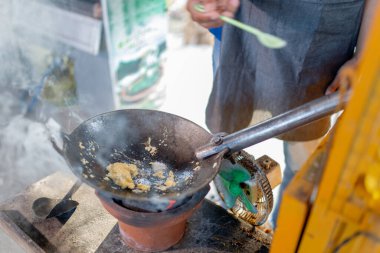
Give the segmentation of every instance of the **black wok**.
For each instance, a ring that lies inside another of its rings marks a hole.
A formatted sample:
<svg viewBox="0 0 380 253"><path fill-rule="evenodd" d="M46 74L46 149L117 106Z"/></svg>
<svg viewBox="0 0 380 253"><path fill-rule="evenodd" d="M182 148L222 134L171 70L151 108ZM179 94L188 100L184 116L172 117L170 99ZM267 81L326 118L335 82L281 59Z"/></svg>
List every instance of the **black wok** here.
<svg viewBox="0 0 380 253"><path fill-rule="evenodd" d="M82 123L69 135L64 138L63 155L74 173L86 183L102 193L122 202L125 206L142 211L160 211L176 207L196 192L207 186L216 175L220 166L222 154L198 162L195 156L195 149L210 142L212 135L201 127L190 121L175 115L153 110L119 110L96 116ZM150 191L146 193L142 192L137 193L127 189L122 189L106 177L107 172L106 167L114 162L123 162L136 164L141 169L140 180L146 183L143 178L148 178L152 186ZM152 175L152 163L158 162L167 166L169 170L173 170L176 186L161 191L153 187L156 181ZM146 149L146 147L150 138L150 145L157 148L157 153L153 154Z"/></svg>

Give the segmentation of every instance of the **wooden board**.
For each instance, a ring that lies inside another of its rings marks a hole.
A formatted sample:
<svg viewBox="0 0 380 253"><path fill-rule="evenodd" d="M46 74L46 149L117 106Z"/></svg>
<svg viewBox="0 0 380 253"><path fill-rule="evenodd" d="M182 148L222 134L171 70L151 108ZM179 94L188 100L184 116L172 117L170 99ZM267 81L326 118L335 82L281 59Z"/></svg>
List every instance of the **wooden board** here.
<svg viewBox="0 0 380 253"><path fill-rule="evenodd" d="M40 197L62 198L75 183L75 178L70 174L56 173L32 185L14 198L0 205L0 227L28 252L71 252L90 253L97 252L101 253L112 252L137 252L123 244L120 238L116 220L106 212L95 195L93 189L83 184L73 196L74 200L79 201L79 206L66 222L55 218L44 220L36 217L32 210L33 201ZM269 252L270 237L260 231L246 232L243 228L247 227L228 213L227 211L207 200L197 212L189 220L184 238L178 244L171 248L168 252Z"/></svg>

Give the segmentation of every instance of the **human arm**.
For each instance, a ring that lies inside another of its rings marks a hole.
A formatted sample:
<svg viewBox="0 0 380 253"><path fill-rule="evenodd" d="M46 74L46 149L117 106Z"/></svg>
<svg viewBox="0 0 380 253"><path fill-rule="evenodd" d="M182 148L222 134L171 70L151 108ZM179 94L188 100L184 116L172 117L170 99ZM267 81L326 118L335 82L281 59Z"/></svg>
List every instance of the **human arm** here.
<svg viewBox="0 0 380 253"><path fill-rule="evenodd" d="M219 16L222 15L229 17L233 17L240 4L240 0L187 0L187 8L193 20L198 23L202 26L206 28L212 28L221 26L223 23L223 21L219 19ZM194 9L194 5L200 3L205 7L205 12L200 12Z"/></svg>
<svg viewBox="0 0 380 253"><path fill-rule="evenodd" d="M342 65L333 81L329 86L326 91L326 95L336 92L339 88L343 81L345 69L354 68L357 64L361 54L370 26L374 16L374 13L376 9L376 5L378 0L366 0L363 15L359 34L357 42L356 49L355 53L352 59L348 60L345 64Z"/></svg>

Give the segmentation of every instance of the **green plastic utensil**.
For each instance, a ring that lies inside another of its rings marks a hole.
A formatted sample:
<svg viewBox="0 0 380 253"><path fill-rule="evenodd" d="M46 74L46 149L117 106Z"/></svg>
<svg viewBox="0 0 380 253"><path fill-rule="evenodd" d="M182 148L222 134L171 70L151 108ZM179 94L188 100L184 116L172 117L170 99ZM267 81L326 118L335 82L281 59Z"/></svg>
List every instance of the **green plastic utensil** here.
<svg viewBox="0 0 380 253"><path fill-rule="evenodd" d="M259 42L264 46L269 48L276 49L282 48L286 46L286 41L280 38L270 34L266 33L263 32L258 29L240 22L234 19L221 15L218 17L225 22L239 28L256 36ZM205 12L204 6L202 4L198 3L193 6L196 11L201 12Z"/></svg>

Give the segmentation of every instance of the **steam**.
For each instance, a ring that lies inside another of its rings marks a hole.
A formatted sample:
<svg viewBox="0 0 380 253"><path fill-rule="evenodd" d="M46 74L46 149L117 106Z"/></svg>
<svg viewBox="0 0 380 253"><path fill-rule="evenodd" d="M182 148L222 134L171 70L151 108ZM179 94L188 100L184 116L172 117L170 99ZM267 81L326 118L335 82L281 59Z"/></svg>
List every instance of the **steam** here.
<svg viewBox="0 0 380 253"><path fill-rule="evenodd" d="M0 159L1 163L0 176L0 188L2 193L6 192L12 194L19 192L26 186L37 181L41 178L49 175L54 172L67 168L64 161L51 146L47 129L43 124L27 119L19 115L14 117L7 126L1 129L0 136ZM8 196L1 194L0 200L4 200Z"/></svg>
<svg viewBox="0 0 380 253"><path fill-rule="evenodd" d="M0 58L1 62L0 77L0 190L0 202L23 190L27 186L52 173L61 170L67 170L67 166L64 160L54 149L50 141L52 135L59 136L60 126L49 117L47 112L58 109L53 106L43 102L41 98L41 90L38 90L42 82L47 69L46 62L54 52L67 53L68 47L47 38L32 30L33 24L29 17L40 15L36 3L46 3L46 1L2 0L0 4ZM64 121L77 123L84 120L75 112L70 112ZM26 110L34 100L35 113L29 117L25 117ZM48 19L45 23L52 28Z"/></svg>

